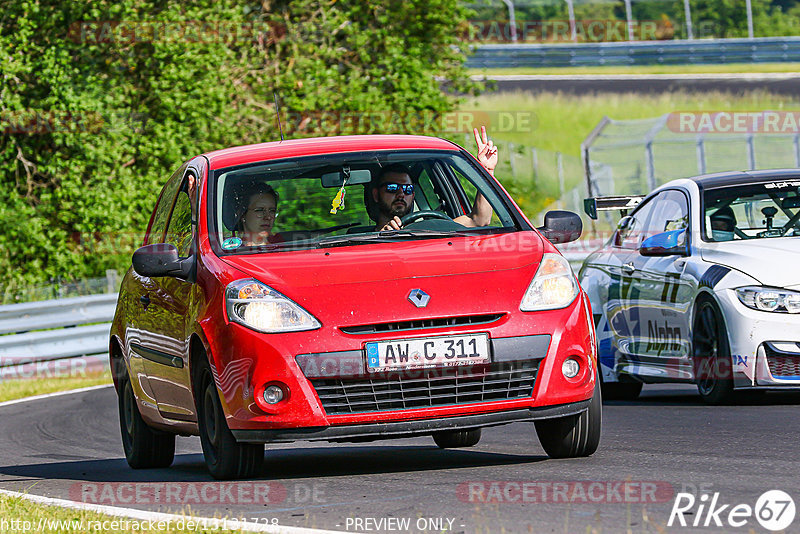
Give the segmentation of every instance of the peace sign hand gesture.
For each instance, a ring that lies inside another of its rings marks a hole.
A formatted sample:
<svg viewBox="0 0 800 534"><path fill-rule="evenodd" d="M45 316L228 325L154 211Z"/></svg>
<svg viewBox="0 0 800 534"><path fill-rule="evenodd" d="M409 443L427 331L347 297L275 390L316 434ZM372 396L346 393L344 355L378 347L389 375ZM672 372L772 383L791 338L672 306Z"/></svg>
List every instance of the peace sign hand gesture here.
<svg viewBox="0 0 800 534"><path fill-rule="evenodd" d="M477 155L478 160L493 177L494 175L494 170L498 162L498 150L491 140L488 139L485 126L481 126L481 130L480 135L477 128L473 129L474 134L478 150Z"/></svg>

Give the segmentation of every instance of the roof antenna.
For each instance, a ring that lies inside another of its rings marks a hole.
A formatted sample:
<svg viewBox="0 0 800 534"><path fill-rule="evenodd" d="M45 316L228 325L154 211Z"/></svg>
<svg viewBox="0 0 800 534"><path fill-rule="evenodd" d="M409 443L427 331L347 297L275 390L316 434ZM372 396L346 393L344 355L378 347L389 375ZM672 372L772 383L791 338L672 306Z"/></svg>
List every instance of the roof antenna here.
<svg viewBox="0 0 800 534"><path fill-rule="evenodd" d="M280 115L278 103L277 92L273 91L275 106L275 107L280 134L281 140L282 141L284 140L284 136L282 131L282 127L280 119Z"/></svg>

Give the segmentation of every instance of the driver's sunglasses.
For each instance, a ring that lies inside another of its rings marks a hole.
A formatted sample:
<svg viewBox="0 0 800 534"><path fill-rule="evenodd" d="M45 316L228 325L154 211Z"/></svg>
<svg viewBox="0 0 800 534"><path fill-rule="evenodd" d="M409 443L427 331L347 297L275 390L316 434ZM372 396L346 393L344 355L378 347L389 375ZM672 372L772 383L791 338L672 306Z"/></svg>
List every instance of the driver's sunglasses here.
<svg viewBox="0 0 800 534"><path fill-rule="evenodd" d="M384 183L382 185L388 193L396 193L400 187L405 195L412 195L414 192L414 184Z"/></svg>

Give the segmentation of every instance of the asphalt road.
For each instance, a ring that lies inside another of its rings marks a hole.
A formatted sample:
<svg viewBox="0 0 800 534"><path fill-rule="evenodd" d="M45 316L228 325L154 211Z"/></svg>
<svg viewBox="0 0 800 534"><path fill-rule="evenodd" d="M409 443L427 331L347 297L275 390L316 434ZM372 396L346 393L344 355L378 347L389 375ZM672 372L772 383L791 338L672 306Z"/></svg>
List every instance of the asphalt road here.
<svg viewBox="0 0 800 534"><path fill-rule="evenodd" d="M771 93L795 96L800 96L800 74L796 73L754 75L736 74L692 75L558 75L524 76L490 76L495 82L497 92L521 91L526 92L560 92L577 95L596 93L672 93L681 91L686 92L721 92L739 94L755 91L766 91Z"/></svg>
<svg viewBox="0 0 800 534"><path fill-rule="evenodd" d="M122 456L114 390L110 388L0 408L0 488L54 497L160 511L181 511L188 507L197 515L254 518L286 525L366 532L413 531L467 533L601 532L662 532L678 492L718 495L718 504L753 504L766 490L779 489L788 492L800 506L800 427L797 394L770 394L742 406L710 407L703 405L691 386L646 386L640 401L606 403L600 451L588 459L548 460L528 423L485 429L481 443L469 450L440 451L428 437L364 444L284 444L267 447L264 475L257 480L234 483L215 483L206 472L197 438L178 438L178 453L171 469L136 471L129 469ZM766 532L753 517L741 528L694 529L673 527L669 532L710 531ZM696 505L686 517L690 526L698 511ZM787 531L800 531L800 517Z"/></svg>

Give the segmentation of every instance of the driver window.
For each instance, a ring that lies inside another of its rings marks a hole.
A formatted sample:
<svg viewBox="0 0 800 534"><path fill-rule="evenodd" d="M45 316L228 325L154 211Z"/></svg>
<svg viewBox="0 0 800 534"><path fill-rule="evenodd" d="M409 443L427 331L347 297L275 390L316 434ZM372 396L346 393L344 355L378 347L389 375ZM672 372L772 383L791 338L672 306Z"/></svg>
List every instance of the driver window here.
<svg viewBox="0 0 800 534"><path fill-rule="evenodd" d="M654 207L653 212L647 225L647 237L664 232L684 229L688 227L688 203L685 195L678 191L672 190L662 192L654 198Z"/></svg>
<svg viewBox="0 0 800 534"><path fill-rule="evenodd" d="M646 237L647 222L654 208L654 202L655 198L649 200L634 211L632 215L625 220L625 224L621 224L618 228L615 240L615 244L621 248L634 250L638 249L641 242Z"/></svg>
<svg viewBox="0 0 800 534"><path fill-rule="evenodd" d="M183 258L189 256L191 249L193 233L192 214L192 207L188 189L188 179L185 179L178 194L172 214L170 218L164 242L174 245L177 249L179 257Z"/></svg>

